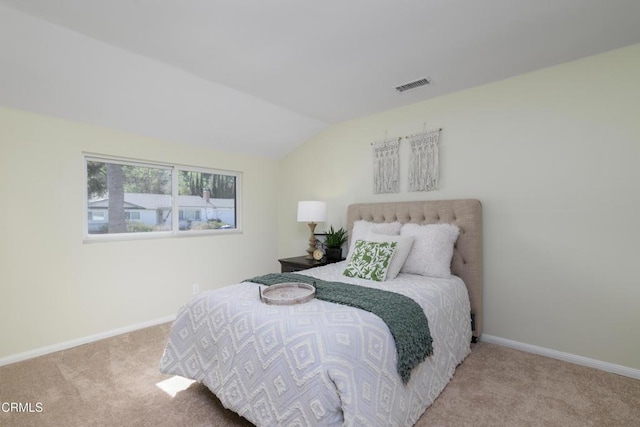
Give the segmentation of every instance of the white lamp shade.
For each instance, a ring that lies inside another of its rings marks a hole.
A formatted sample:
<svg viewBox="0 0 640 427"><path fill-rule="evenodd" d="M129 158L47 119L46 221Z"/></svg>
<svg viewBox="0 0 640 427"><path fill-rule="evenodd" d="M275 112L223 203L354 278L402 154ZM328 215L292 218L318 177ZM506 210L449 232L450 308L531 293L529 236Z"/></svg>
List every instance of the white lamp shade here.
<svg viewBox="0 0 640 427"><path fill-rule="evenodd" d="M318 201L299 201L298 203L297 222L324 222L326 219L326 202Z"/></svg>

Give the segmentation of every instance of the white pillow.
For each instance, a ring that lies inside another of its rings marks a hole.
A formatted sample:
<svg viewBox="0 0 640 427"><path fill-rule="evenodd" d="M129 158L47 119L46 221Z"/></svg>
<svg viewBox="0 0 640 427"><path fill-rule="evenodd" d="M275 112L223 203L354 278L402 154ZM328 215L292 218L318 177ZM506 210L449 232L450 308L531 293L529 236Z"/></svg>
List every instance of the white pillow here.
<svg viewBox="0 0 640 427"><path fill-rule="evenodd" d="M408 223L403 225L400 232L400 236L414 236L413 246L401 270L402 273L416 274L426 276L444 278L451 278L451 272L450 267L453 254L454 245L459 235L459 229L456 225L446 223L421 225Z"/></svg>
<svg viewBox="0 0 640 427"><path fill-rule="evenodd" d="M350 259L353 253L356 240L366 240L366 236L371 232L387 235L399 235L402 224L400 222L384 223L376 223L363 220L359 220L354 222L350 238L350 244L347 259Z"/></svg>
<svg viewBox="0 0 640 427"><path fill-rule="evenodd" d="M373 242L396 242L397 244L387 270L385 280L389 280L393 279L397 276L405 262L409 254L413 244L414 238L413 236L394 236L378 234L370 231L365 240Z"/></svg>

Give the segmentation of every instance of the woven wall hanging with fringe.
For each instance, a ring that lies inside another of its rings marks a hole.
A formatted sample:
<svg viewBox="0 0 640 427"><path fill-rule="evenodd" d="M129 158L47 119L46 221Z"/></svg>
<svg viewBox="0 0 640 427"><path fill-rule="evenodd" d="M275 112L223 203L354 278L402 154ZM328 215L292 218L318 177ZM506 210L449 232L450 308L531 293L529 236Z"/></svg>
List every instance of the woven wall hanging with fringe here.
<svg viewBox="0 0 640 427"><path fill-rule="evenodd" d="M409 180L408 191L428 191L437 190L439 186L439 150L438 146L439 142L440 129L437 129L410 136L411 155L409 165Z"/></svg>
<svg viewBox="0 0 640 427"><path fill-rule="evenodd" d="M374 194L391 193L399 193L399 146L400 138L393 138L372 144L373 150L374 186Z"/></svg>

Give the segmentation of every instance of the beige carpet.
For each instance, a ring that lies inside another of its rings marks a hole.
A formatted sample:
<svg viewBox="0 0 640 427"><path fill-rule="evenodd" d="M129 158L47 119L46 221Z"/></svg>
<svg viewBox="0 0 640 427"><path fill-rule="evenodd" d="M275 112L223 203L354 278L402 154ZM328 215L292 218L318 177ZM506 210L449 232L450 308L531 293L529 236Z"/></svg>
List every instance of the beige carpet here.
<svg viewBox="0 0 640 427"><path fill-rule="evenodd" d="M159 373L158 366L170 325L165 324L0 368L0 427L50 426L251 426L246 420L223 408L217 399L204 387L195 382L172 397L155 384L167 384L170 377ZM459 366L453 379L439 398L422 416L416 426L640 426L640 381L485 343L473 345L472 354ZM5 411L8 403L31 404L31 411L37 411L40 403L43 412L19 413Z"/></svg>

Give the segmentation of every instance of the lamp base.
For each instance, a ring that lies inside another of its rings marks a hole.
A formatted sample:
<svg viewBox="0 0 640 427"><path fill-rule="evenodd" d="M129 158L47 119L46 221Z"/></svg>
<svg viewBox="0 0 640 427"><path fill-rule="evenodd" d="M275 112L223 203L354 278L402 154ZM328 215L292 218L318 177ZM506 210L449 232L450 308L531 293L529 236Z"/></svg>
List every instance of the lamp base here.
<svg viewBox="0 0 640 427"><path fill-rule="evenodd" d="M317 224L313 222L312 222L308 224L311 234L309 240L309 246L307 250L305 251L309 254L304 258L309 259L313 259L313 253L316 249L317 239L316 241L315 234L315 228Z"/></svg>

